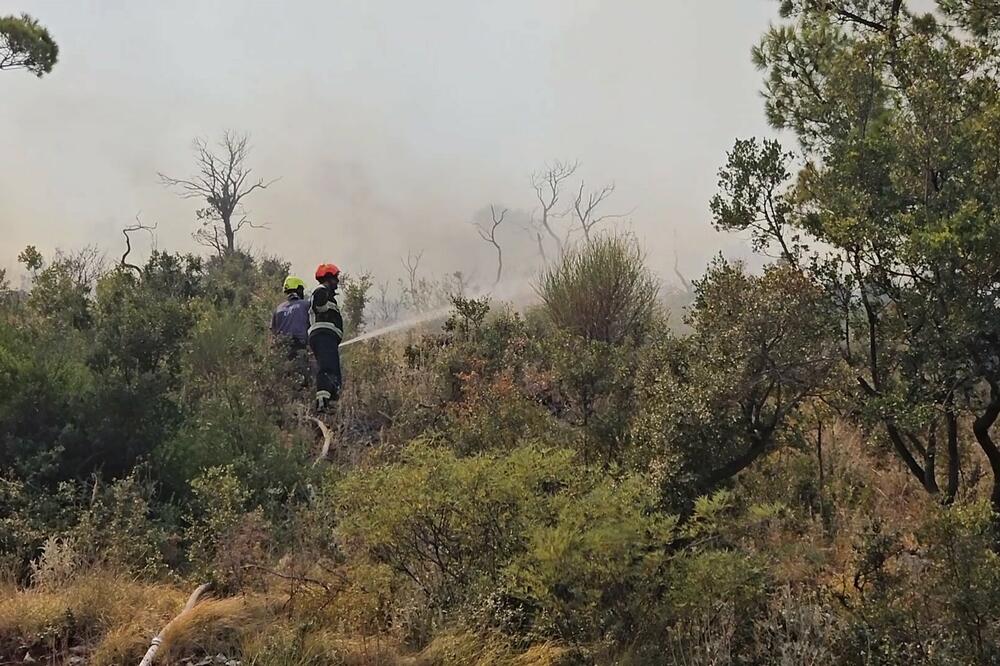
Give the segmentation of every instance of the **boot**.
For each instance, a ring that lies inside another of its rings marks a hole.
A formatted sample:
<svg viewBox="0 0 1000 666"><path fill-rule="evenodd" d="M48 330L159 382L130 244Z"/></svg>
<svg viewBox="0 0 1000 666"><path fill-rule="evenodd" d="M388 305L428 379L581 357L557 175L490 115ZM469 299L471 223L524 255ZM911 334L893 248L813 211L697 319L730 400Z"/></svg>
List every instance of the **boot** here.
<svg viewBox="0 0 1000 666"><path fill-rule="evenodd" d="M324 413L327 409L331 401L331 396L330 392L323 390L316 392L316 409L317 413Z"/></svg>

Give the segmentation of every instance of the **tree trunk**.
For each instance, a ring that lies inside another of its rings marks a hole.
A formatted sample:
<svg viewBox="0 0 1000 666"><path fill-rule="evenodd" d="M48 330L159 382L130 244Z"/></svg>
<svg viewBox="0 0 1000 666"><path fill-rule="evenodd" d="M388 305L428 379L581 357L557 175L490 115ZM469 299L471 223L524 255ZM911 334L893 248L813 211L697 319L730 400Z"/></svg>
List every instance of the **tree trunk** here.
<svg viewBox="0 0 1000 666"><path fill-rule="evenodd" d="M960 466L958 440L958 421L950 397L946 407L945 415L947 435L948 463L948 481L946 493L944 500L947 505L953 503L957 495L959 484L959 476Z"/></svg>
<svg viewBox="0 0 1000 666"><path fill-rule="evenodd" d="M933 494L936 490L935 486L928 487L927 480L927 474L906 446L905 442L897 426L890 421L885 421L885 427L891 442L897 453L903 460L912 474L916 477L927 491Z"/></svg>
<svg viewBox="0 0 1000 666"><path fill-rule="evenodd" d="M1000 415L1000 388L994 380L989 379L990 391L990 401L986 406L982 414L974 421L973 430L978 443L984 452L989 462L993 476L993 485L991 495L991 502L994 512L1000 513L1000 451L991 436L990 429Z"/></svg>
<svg viewBox="0 0 1000 666"><path fill-rule="evenodd" d="M736 475L751 464L764 453L770 441L770 436L758 435L752 438L750 446L745 453L709 473L704 481L704 485L709 488Z"/></svg>
<svg viewBox="0 0 1000 666"><path fill-rule="evenodd" d="M937 423L933 422L929 427L925 456L924 457L924 486L930 494L936 494L940 492L936 479L936 461L937 439Z"/></svg>
<svg viewBox="0 0 1000 666"><path fill-rule="evenodd" d="M222 215L222 221L224 226L224 230L226 238L226 254L231 254L235 252L235 232L232 226L231 219L231 215Z"/></svg>
<svg viewBox="0 0 1000 666"><path fill-rule="evenodd" d="M924 470L907 447L901 433L896 425L890 419L885 419L884 424L888 436L894 448L909 470L921 483L927 489L926 482L927 476ZM863 391L870 397L874 397L878 395L876 389L869 384L864 378L859 376L857 380Z"/></svg>
<svg viewBox="0 0 1000 666"><path fill-rule="evenodd" d="M498 243L496 246L497 260L497 269L495 281L493 286L495 287L500 283L502 275L503 265L502 252L501 248Z"/></svg>

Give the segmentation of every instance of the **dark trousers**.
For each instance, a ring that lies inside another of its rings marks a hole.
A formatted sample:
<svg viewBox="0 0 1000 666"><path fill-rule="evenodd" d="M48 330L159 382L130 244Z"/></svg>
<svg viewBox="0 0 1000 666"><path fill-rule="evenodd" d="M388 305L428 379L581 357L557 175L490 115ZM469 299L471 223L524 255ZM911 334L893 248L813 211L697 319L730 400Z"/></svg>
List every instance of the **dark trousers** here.
<svg viewBox="0 0 1000 666"><path fill-rule="evenodd" d="M341 374L339 351L339 339L335 334L320 331L313 334L310 338L309 343L317 362L318 368L316 378L316 385L317 397L323 397L333 400L338 399L342 381Z"/></svg>
<svg viewBox="0 0 1000 666"><path fill-rule="evenodd" d="M287 370L290 376L304 387L309 385L309 364L307 346L306 342L292 337L288 337L281 340L286 351L287 365Z"/></svg>

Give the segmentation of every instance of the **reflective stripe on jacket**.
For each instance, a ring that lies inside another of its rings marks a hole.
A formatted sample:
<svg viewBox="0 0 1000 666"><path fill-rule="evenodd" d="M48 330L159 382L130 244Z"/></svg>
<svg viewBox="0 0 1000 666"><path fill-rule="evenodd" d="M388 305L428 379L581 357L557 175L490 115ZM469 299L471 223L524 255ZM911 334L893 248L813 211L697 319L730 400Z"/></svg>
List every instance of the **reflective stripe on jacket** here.
<svg viewBox="0 0 1000 666"><path fill-rule="evenodd" d="M310 336L320 331L330 331L338 337L338 341L343 339L343 319L338 305L335 299L335 293L324 285L320 285L312 293L310 304L310 319L311 325L307 331Z"/></svg>

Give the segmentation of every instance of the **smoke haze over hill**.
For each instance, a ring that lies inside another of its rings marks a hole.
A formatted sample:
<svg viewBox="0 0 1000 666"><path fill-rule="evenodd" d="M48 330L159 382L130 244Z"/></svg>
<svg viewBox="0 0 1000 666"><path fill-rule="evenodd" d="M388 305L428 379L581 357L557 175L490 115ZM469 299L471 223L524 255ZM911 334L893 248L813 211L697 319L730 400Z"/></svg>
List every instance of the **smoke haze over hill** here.
<svg viewBox="0 0 1000 666"><path fill-rule="evenodd" d="M618 185L606 212L632 212L627 221L650 253L652 267L669 280L676 236L683 271L697 274L711 253L743 254L742 242L710 230L707 202L715 189L716 171L734 138L767 132L758 95L759 75L749 63L748 51L774 14L773 4L764 0L601 2L413 3L403 2L342 3L192 2L0 0L0 14L30 12L50 28L61 48L58 66L43 80L16 71L1 78L0 152L13 158L0 161L0 267L14 268L18 251L31 242L44 252L94 243L114 254L121 245L120 229L137 214L158 225L156 240L163 249L193 249L196 201L181 200L158 184L157 170L183 177L193 170L191 143L196 136L215 141L227 127L251 133L255 173L282 180L247 201L253 219L271 227L242 236L252 248L288 258L299 273L326 259L391 278L402 273L399 258L409 251L424 251L423 269L434 272L460 270L489 281L493 256L469 222L492 203L529 215L535 202L528 175L549 160L579 160L587 186ZM512 224L501 230L511 273L531 273L536 256L534 239ZM148 239L142 239L137 252L148 253Z"/></svg>

